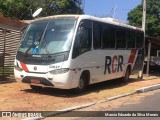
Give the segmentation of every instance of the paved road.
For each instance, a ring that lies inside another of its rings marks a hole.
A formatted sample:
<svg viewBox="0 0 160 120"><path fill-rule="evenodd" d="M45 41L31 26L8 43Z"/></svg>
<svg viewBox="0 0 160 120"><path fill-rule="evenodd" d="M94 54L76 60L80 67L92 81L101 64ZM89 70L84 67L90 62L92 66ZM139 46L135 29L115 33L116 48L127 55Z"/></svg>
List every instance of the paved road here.
<svg viewBox="0 0 160 120"><path fill-rule="evenodd" d="M110 111L117 114L122 112L123 113L122 111L141 111L139 112L131 112L133 115L133 113L137 115L135 116L143 116L145 113L145 116L148 115L147 113L151 113L150 115L155 115L159 114L159 116L160 116L160 90L156 90L158 91L154 91L147 93L140 94L141 97L144 97L144 99L141 99L137 101L132 101L132 103L126 103L122 106L118 108L112 109ZM73 112L70 113L71 117L73 115L79 114L76 116L80 118L76 118L70 117L72 118L66 117L64 116L67 114L62 115L62 116L64 120L68 119L81 120L81 119L86 120L104 120L102 119L109 120L160 120L160 117L101 117L96 117L99 116L105 116L105 113L110 113L106 111L106 112L101 113L93 112L77 112L73 113ZM54 118L48 118L45 120L50 120ZM89 117L80 117L78 116L89 116ZM153 114L151 112L152 111L154 111ZM131 98L133 97L129 97L127 98ZM147 112L143 112L143 111L147 111ZM138 96L137 94L135 97ZM105 108L101 109L104 111L103 109ZM93 117L90 117L91 115ZM116 112L119 111L118 113ZM112 116L114 116L113 114ZM60 117L59 119L61 119ZM155 113L157 114L154 114Z"/></svg>
<svg viewBox="0 0 160 120"><path fill-rule="evenodd" d="M156 112L152 112L157 114L153 114L156 116L159 113L160 116L160 91L152 95L146 96L143 100L138 103L135 104L135 103L122 106L118 108L110 110L113 111L142 111L135 114L141 116L143 116L145 113L145 116L147 112L145 112L143 115L143 111L148 111L148 112L153 111L158 111ZM104 118L85 118L85 120L95 120L100 119L115 120L138 120L136 119L141 120L160 120L160 117L104 117L106 118L102 117ZM96 116L95 114L94 116Z"/></svg>

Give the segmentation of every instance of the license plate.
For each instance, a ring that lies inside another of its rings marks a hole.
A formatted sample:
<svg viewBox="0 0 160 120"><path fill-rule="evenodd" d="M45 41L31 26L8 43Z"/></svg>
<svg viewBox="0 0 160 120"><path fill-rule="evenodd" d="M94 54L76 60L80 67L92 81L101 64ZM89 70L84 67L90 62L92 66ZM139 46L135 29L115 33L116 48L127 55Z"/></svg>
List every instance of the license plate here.
<svg viewBox="0 0 160 120"><path fill-rule="evenodd" d="M40 80L36 79L31 79L31 81L30 79L31 83L33 83L40 84Z"/></svg>

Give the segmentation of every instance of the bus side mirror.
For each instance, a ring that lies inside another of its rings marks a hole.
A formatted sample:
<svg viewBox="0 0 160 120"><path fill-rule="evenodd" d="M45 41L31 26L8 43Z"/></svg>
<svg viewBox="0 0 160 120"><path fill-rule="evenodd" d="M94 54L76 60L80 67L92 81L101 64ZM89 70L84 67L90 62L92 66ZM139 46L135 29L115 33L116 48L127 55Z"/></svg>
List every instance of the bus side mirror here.
<svg viewBox="0 0 160 120"><path fill-rule="evenodd" d="M81 28L85 27L84 21L83 23L82 21L79 25L80 29Z"/></svg>

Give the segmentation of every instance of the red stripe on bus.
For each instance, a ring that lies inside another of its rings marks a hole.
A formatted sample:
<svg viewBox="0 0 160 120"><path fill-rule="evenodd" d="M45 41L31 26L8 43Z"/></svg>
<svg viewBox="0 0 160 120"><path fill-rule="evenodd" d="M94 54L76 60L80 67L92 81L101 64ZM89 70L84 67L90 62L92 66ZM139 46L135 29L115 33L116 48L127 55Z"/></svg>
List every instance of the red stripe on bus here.
<svg viewBox="0 0 160 120"><path fill-rule="evenodd" d="M21 62L20 63L21 65L23 70L27 72L29 71L26 65L27 64L25 64Z"/></svg>
<svg viewBox="0 0 160 120"><path fill-rule="evenodd" d="M136 50L131 50L130 56L128 62L129 63L133 63L135 59L136 54Z"/></svg>

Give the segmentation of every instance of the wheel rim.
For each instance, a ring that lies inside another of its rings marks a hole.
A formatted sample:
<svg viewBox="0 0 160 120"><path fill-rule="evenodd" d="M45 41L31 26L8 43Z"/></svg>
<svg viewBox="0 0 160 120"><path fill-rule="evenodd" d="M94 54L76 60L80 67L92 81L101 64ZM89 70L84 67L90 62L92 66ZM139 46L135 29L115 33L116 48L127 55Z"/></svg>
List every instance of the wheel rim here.
<svg viewBox="0 0 160 120"><path fill-rule="evenodd" d="M84 89L84 80L82 79L80 79L79 85L79 89Z"/></svg>

